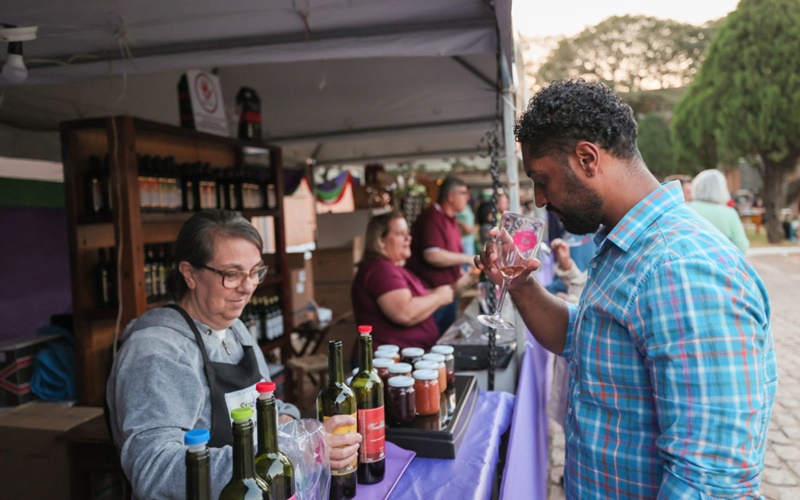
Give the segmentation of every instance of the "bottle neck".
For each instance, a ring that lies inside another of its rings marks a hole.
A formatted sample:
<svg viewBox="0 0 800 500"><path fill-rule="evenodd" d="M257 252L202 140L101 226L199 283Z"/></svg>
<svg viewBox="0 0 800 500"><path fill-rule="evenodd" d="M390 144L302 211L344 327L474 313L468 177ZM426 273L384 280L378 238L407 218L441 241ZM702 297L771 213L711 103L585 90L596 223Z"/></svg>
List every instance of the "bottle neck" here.
<svg viewBox="0 0 800 500"><path fill-rule="evenodd" d="M255 477L253 445L253 424L251 420L246 422L234 422L233 427L233 470L232 477L236 479L247 479Z"/></svg>
<svg viewBox="0 0 800 500"><path fill-rule="evenodd" d="M361 335L359 338L359 363L361 371L371 372L373 368L372 361L372 339L370 335Z"/></svg>
<svg viewBox="0 0 800 500"><path fill-rule="evenodd" d="M332 344L329 348L329 364L328 369L329 381L332 383L344 384L344 380L342 358L342 350L341 345L333 346Z"/></svg>
<svg viewBox="0 0 800 500"><path fill-rule="evenodd" d="M258 449L257 454L260 455L264 453L274 453L278 452L277 437L277 410L274 395L270 394L267 396L260 395L257 402L258 416Z"/></svg>

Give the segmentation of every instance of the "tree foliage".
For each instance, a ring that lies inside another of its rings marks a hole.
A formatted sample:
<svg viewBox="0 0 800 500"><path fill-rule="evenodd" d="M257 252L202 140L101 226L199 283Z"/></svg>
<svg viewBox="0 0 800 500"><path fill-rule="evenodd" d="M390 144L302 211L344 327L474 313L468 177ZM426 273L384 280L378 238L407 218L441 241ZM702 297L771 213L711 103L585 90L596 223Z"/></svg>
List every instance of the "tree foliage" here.
<svg viewBox="0 0 800 500"><path fill-rule="evenodd" d="M800 44L800 3L796 0L741 0L736 11L730 14L710 46L703 67L676 108L672 128L672 136L681 156L705 167L714 166L717 158L723 163L732 164L740 157L746 158L759 167L759 172L764 182L764 200L769 241L780 242L779 212L784 203L783 189L787 175L800 160Z"/></svg>
<svg viewBox="0 0 800 500"><path fill-rule="evenodd" d="M675 164L670 134L669 125L664 114L655 112L644 114L638 121L638 147L646 164L653 174L661 178L678 173L686 173L683 171L679 172Z"/></svg>
<svg viewBox="0 0 800 500"><path fill-rule="evenodd" d="M713 38L718 22L713 22L699 26L651 17L626 15L610 17L595 26L587 28L574 37L562 39L537 72L537 80L542 82L571 77L581 77L601 81L618 92L630 92L648 89L679 87L686 86L694 78L709 41Z"/></svg>

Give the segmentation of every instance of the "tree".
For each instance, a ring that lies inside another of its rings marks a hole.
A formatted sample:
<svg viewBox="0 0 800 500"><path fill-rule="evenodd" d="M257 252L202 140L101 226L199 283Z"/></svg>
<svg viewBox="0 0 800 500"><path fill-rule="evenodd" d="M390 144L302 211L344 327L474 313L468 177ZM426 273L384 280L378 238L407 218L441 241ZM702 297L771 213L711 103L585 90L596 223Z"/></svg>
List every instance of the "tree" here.
<svg viewBox="0 0 800 500"><path fill-rule="evenodd" d="M684 171L679 172L675 164L669 128L666 118L662 113L653 112L643 115L638 121L638 147L646 164L653 174L662 178L672 174L685 173Z"/></svg>
<svg viewBox="0 0 800 500"><path fill-rule="evenodd" d="M672 137L682 155L707 166L716 165L708 160L716 156L723 164L735 164L742 156L758 167L764 186L763 198L768 239L774 243L782 240L779 214L784 202L783 190L787 175L795 166L800 158L800 27L800 3L796 0L741 0L736 11L730 14L711 45L701 70L676 108L672 125Z"/></svg>
<svg viewBox="0 0 800 500"><path fill-rule="evenodd" d="M699 26L645 16L611 16L597 25L586 29L574 37L562 39L537 72L537 80L544 82L571 77L581 77L600 81L619 92L631 92L648 89L679 87L687 85L694 78L709 41L713 38L718 22L712 22Z"/></svg>

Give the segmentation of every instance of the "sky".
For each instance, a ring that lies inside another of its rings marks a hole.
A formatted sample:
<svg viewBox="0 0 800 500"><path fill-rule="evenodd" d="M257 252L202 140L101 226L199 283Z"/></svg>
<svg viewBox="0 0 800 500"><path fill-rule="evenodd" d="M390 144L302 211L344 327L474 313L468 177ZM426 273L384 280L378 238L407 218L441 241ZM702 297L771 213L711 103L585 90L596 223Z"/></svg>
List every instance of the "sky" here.
<svg viewBox="0 0 800 500"><path fill-rule="evenodd" d="M526 35L536 37L559 35L571 36L611 16L628 14L653 16L697 24L724 16L736 8L739 0L513 0L512 13L514 28Z"/></svg>

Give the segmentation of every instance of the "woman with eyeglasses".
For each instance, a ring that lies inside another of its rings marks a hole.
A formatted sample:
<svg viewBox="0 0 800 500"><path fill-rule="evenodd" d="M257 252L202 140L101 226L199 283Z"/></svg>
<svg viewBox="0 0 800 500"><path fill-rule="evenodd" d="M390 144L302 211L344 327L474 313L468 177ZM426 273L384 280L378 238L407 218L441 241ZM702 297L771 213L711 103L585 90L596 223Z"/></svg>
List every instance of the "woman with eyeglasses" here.
<svg viewBox="0 0 800 500"><path fill-rule="evenodd" d="M183 436L188 429L205 428L210 430L212 498L217 498L231 475L232 462L230 410L243 406L255 406L255 384L270 379L264 356L239 318L257 286L264 280L268 270L262 259L262 239L250 222L236 212L221 210L206 210L197 213L184 224L175 243L175 268L170 279L176 302L147 312L129 324L121 338L122 345L114 361L107 387L108 412L113 440L119 450L122 465L137 498L183 498L185 494L185 472ZM360 434L329 435L331 467L341 467L356 459ZM280 423L300 417L297 407L278 401ZM357 424L352 417L341 415L326 421L326 429L330 434L337 426Z"/></svg>

